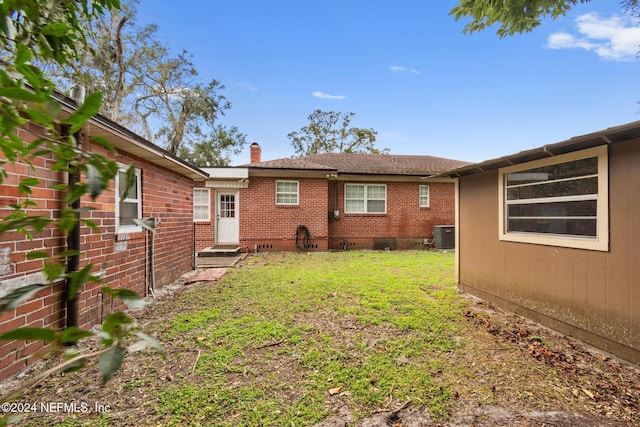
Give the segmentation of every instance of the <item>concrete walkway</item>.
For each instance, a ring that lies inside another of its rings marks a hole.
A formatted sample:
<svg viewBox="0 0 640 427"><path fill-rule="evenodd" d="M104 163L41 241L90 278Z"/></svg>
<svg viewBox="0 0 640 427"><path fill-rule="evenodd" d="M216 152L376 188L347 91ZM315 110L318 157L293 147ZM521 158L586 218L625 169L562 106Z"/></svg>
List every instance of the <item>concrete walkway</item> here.
<svg viewBox="0 0 640 427"><path fill-rule="evenodd" d="M207 268L197 272L196 274L191 277L189 277L187 283L192 283L200 281L216 281L221 279L226 273L227 269L225 268Z"/></svg>
<svg viewBox="0 0 640 427"><path fill-rule="evenodd" d="M231 256L196 256L195 265L196 268L213 268L232 267L240 260L248 255L243 253Z"/></svg>

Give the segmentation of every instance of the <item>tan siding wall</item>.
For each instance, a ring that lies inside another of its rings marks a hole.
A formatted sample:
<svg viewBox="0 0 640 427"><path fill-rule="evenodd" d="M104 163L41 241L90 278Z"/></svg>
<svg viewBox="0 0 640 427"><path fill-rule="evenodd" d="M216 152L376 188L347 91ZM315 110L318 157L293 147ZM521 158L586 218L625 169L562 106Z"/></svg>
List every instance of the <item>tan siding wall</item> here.
<svg viewBox="0 0 640 427"><path fill-rule="evenodd" d="M640 357L640 140L612 145L609 152L610 252L604 252L498 241L498 171L492 171L460 178L460 287L466 291L495 302L509 309L638 363Z"/></svg>

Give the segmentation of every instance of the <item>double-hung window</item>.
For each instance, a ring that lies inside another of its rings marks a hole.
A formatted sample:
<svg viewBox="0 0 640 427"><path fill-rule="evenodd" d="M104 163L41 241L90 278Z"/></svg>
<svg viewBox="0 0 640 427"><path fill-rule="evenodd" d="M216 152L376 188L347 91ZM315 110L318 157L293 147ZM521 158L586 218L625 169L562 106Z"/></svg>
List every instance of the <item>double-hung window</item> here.
<svg viewBox="0 0 640 427"><path fill-rule="evenodd" d="M422 207L427 208L430 206L429 193L429 185L420 185L419 190L419 205L422 209Z"/></svg>
<svg viewBox="0 0 640 427"><path fill-rule="evenodd" d="M298 181L276 181L276 205L298 205L299 195L299 190Z"/></svg>
<svg viewBox="0 0 640 427"><path fill-rule="evenodd" d="M203 222L210 221L210 192L209 188L194 188L193 199L193 206L194 222Z"/></svg>
<svg viewBox="0 0 640 427"><path fill-rule="evenodd" d="M608 250L608 182L607 147L603 146L500 169L499 175L501 204L500 215L500 238L504 240L598 250Z"/></svg>
<svg viewBox="0 0 640 427"><path fill-rule="evenodd" d="M365 213L382 214L386 213L386 185L382 184L345 184L345 213Z"/></svg>
<svg viewBox="0 0 640 427"><path fill-rule="evenodd" d="M116 199L116 232L121 233L138 232L143 229L133 221L136 219L141 219L142 215L141 171L136 168L130 170L134 173L128 174L128 169L120 169L117 174L115 179Z"/></svg>

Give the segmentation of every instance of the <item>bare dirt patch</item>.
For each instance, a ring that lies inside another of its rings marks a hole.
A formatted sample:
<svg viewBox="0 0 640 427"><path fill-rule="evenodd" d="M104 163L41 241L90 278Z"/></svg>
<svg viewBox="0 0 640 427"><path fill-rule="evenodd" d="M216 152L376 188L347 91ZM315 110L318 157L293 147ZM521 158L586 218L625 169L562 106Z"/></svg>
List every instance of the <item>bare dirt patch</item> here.
<svg viewBox="0 0 640 427"><path fill-rule="evenodd" d="M625 426L640 425L640 373L637 367L519 317L470 299L467 307L459 316L470 326L469 333L459 337L465 351L433 356L442 357L452 366L464 366L466 374L444 368L438 374L443 381L456 385L454 409L445 417L436 417L410 400L400 400L390 395L386 405L368 413L363 418L349 403L348 395L327 393L325 404L330 415L317 426L519 426ZM151 351L128 356L124 366L106 386L99 386L100 376L95 367L68 375L58 375L38 386L19 400L25 402L86 402L110 407L108 413L87 413L31 414L19 421L18 425L50 425L58 422L67 425L165 425L168 421L154 409L155 392L187 377L194 384L204 381L194 373L200 355L199 350L176 339L164 343L165 359ZM276 340L255 347L230 364L227 380L231 389L259 376L276 376L283 386L273 390L284 401L299 400L299 390L286 385L299 382L292 357L268 358L267 352L287 344ZM337 320L328 313L306 313L304 321L316 331L334 336L347 347L357 333L375 349L392 333L396 339L398 331L380 324L364 327L348 316ZM224 286L217 282L189 284L186 278L161 291L151 306L131 314L141 326L153 325L176 314L175 300L184 293L197 292L199 288ZM30 377L42 364L20 374L17 382L6 381L1 388L5 392ZM98 342L89 340L83 346L97 348ZM193 414L192 423L199 424L198 414ZM396 363L412 363L409 358Z"/></svg>

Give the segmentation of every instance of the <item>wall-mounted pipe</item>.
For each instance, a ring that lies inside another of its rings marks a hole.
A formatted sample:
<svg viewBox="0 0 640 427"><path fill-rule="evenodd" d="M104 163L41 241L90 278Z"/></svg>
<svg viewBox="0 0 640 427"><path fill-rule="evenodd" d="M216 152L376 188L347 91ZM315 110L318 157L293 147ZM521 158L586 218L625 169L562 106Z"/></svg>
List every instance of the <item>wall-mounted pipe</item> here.
<svg viewBox="0 0 640 427"><path fill-rule="evenodd" d="M79 253L80 249L80 199L72 202L70 207L74 210L76 223L67 237L67 250L76 252L67 259L66 274L79 271L80 257ZM66 327L78 327L78 302L80 289L78 290L73 298L70 298L71 279L67 279L65 288L66 310ZM68 181L69 191L73 191L75 185L80 183L81 177L80 170L76 167L72 166L68 175ZM83 104L85 95L85 89L80 86L75 86L71 91L71 95L78 107ZM81 148L83 135L81 129L73 135L75 140L76 148Z"/></svg>
<svg viewBox="0 0 640 427"><path fill-rule="evenodd" d="M149 270L150 278L149 282L148 291L155 298L155 236L156 226L158 222L155 218L148 218L148 220L151 224L152 228L147 230L147 234L150 234L149 253Z"/></svg>
<svg viewBox="0 0 640 427"><path fill-rule="evenodd" d="M196 266L196 249L197 245L196 238L197 235L196 230L196 223L192 221L192 270L195 270Z"/></svg>

